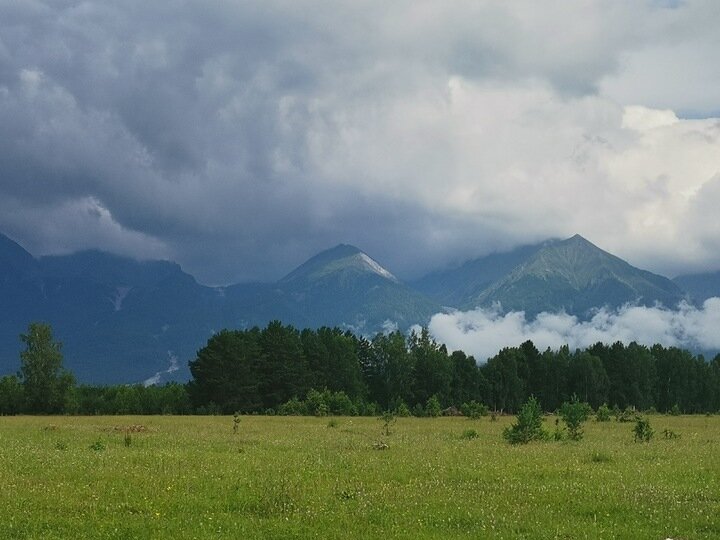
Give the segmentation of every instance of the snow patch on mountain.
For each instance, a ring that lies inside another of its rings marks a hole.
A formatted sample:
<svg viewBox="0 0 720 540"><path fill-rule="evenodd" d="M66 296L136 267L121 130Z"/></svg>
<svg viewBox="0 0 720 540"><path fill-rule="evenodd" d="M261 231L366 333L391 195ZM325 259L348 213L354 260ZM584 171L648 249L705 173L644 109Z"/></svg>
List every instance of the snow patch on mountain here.
<svg viewBox="0 0 720 540"><path fill-rule="evenodd" d="M122 310L122 304L125 299L132 288L133 287L117 287L114 298L111 299L112 303L116 312Z"/></svg>
<svg viewBox="0 0 720 540"><path fill-rule="evenodd" d="M169 367L165 370L157 372L152 376L147 379L142 384L147 387L148 386L156 385L160 384L164 376L170 374L179 370L179 360L177 356L171 350L167 351L169 363Z"/></svg>
<svg viewBox="0 0 720 540"><path fill-rule="evenodd" d="M373 272L383 277L398 282L397 278L391 273L374 260L364 253L360 253L356 256L363 262L363 264Z"/></svg>

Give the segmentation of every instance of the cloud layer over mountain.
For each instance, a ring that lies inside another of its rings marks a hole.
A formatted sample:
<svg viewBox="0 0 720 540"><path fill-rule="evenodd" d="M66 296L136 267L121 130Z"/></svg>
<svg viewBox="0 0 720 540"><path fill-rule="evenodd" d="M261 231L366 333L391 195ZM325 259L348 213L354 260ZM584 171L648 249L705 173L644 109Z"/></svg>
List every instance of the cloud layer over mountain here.
<svg viewBox="0 0 720 540"><path fill-rule="evenodd" d="M452 261L547 238L581 233L634 264L665 273L720 267L720 121L718 73L720 5L713 0L683 2L590 0L583 2L321 2L308 0L193 3L158 3L125 0L86 3L29 1L0 3L0 229L39 254L95 247L142 257L171 257L206 283L224 283L246 279L272 279L317 251L342 241L359 245L401 277L411 277Z"/></svg>
<svg viewBox="0 0 720 540"><path fill-rule="evenodd" d="M658 307L626 306L614 311L601 309L590 319L585 321L563 313L542 313L533 319L526 319L524 312L502 313L498 310L485 309L434 315L429 325L430 332L437 341L444 343L452 350L462 350L475 356L478 361L483 362L505 347L518 345L530 339L540 351L547 348L556 349L567 344L571 350L588 347L598 342L609 344L619 341L627 344L633 341L649 346L657 343L696 350L720 350L720 336L717 331L720 326L720 298L709 298L700 309L682 302L675 310Z"/></svg>

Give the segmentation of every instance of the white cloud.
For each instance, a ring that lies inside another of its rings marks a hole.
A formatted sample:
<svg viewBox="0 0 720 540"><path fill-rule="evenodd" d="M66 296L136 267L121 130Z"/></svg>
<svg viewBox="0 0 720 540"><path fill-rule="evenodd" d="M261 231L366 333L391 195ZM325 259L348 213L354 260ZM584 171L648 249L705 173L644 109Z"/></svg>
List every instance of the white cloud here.
<svg viewBox="0 0 720 540"><path fill-rule="evenodd" d="M564 313L541 313L535 319L527 320L523 312L502 313L498 310L486 309L433 315L429 327L430 332L437 341L445 343L450 350L462 350L483 362L504 347L518 345L530 339L538 349L556 349L566 344L573 350L577 348L586 348L598 342L610 344L620 341L627 344L633 341L649 346L658 343L663 345L705 350L720 350L720 334L716 331L720 324L720 298L709 298L700 309L684 303L675 311L659 307L626 306L614 311L600 310L590 320L584 321Z"/></svg>

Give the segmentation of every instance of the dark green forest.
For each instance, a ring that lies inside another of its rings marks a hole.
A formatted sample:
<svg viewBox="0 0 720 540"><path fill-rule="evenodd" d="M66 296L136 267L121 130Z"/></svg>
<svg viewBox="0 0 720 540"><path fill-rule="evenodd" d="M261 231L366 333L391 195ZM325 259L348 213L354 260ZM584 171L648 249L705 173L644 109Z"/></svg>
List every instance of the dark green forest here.
<svg viewBox="0 0 720 540"><path fill-rule="evenodd" d="M106 386L77 386L71 374L63 370L58 359L60 344L52 341L51 333L38 334L45 349L30 338L40 325L31 325L28 335L21 336L28 348L20 355L24 367L19 375L0 378L0 414L35 413L66 414L288 414L323 414L374 415L386 410L421 416L432 415L451 407L466 411L469 403L482 404L493 411L515 413L530 395L536 397L544 411L554 411L574 395L596 408L603 404L620 409L633 408L644 411L697 413L720 412L720 354L711 361L680 348L616 343L609 345L598 343L584 350L570 351L568 347L540 352L530 340L516 347L504 348L482 365L462 351L448 352L445 346L434 341L426 329L408 336L395 332L368 339L337 328L299 329L274 321L262 329L224 330L214 335L189 364L192 380L184 385L174 383L161 386L124 385ZM53 362L38 360L50 356Z"/></svg>

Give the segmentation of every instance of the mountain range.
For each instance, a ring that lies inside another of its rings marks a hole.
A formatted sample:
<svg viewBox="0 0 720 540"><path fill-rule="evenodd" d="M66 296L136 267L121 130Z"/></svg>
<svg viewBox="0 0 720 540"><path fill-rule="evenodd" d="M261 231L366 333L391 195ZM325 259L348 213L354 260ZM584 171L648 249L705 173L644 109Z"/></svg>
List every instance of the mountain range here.
<svg viewBox="0 0 720 540"><path fill-rule="evenodd" d="M188 378L187 363L214 332L224 328L246 328L276 320L299 327L339 326L365 335L427 323L433 314L446 310L493 306L506 310L524 310L529 317L543 311L564 311L584 318L601 306L612 308L627 304L676 306L682 299L700 303L708 297L720 295L720 273L681 276L672 280L634 267L577 235L565 240L551 240L471 260L458 267L440 270L407 285L376 261L357 247L342 244L316 255L274 283L246 283L220 287L203 286L174 263L166 261L138 261L98 251L36 258L15 242L0 233L0 375L15 372L19 368L20 335L32 320L51 323L56 338L64 343L65 364L82 381L96 383L184 380Z"/></svg>

